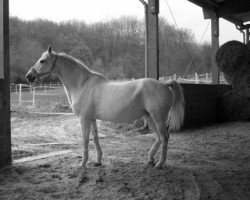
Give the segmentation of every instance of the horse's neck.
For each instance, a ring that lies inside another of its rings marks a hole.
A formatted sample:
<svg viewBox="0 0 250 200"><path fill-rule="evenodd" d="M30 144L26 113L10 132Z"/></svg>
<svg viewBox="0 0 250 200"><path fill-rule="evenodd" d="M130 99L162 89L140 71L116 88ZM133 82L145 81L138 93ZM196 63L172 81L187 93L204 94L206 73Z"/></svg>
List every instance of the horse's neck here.
<svg viewBox="0 0 250 200"><path fill-rule="evenodd" d="M58 66L57 75L69 94L67 95L71 95L78 91L78 90L82 85L89 77L90 76L90 72L86 70L87 71L82 70L78 65L77 67L77 63L73 63L72 61L69 61L64 58L60 58L62 59L58 59Z"/></svg>

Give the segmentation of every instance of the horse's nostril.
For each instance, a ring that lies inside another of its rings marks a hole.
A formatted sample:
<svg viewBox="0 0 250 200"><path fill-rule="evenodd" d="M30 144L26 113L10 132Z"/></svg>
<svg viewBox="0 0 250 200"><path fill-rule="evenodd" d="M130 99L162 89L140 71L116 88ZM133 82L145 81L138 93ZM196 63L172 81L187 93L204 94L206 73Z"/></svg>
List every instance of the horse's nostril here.
<svg viewBox="0 0 250 200"><path fill-rule="evenodd" d="M34 76L30 73L29 72L26 76L27 80L32 83L35 81L35 76Z"/></svg>
<svg viewBox="0 0 250 200"><path fill-rule="evenodd" d="M32 83L35 81L35 77L32 77L27 80Z"/></svg>

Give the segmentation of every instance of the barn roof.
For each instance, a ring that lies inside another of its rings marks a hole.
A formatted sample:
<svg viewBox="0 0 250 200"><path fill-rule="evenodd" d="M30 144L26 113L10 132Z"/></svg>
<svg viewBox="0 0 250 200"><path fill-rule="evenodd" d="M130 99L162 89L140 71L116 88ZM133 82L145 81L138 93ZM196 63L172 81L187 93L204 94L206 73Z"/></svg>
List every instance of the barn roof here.
<svg viewBox="0 0 250 200"><path fill-rule="evenodd" d="M245 23L250 21L250 0L187 0L203 8L204 18L207 19L211 19L214 11L218 13L218 17L224 18L225 19L233 23L238 26L246 25Z"/></svg>

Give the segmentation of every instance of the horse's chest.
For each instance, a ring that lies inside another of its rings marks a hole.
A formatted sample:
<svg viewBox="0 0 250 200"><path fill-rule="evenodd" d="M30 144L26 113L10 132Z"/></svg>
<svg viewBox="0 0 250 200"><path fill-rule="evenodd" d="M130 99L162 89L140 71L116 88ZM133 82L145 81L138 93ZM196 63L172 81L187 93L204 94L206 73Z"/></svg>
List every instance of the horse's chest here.
<svg viewBox="0 0 250 200"><path fill-rule="evenodd" d="M80 116L78 115L83 115L88 116L86 115L91 115L93 108L92 110L93 105L92 107L92 102L91 98L87 95L86 94L84 95L78 94L80 95L76 95L71 98L72 100L72 109L75 115Z"/></svg>

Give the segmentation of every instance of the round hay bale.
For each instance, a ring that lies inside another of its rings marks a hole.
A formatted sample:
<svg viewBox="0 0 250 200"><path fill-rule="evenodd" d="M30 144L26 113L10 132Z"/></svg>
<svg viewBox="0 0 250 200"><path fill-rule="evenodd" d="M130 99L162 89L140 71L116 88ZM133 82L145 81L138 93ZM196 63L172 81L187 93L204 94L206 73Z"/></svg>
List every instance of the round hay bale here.
<svg viewBox="0 0 250 200"><path fill-rule="evenodd" d="M250 64L250 49L244 44L238 41L229 41L221 46L217 52L216 55L216 62L219 69L225 74L229 76L233 76L236 71L242 66L244 66Z"/></svg>
<svg viewBox="0 0 250 200"><path fill-rule="evenodd" d="M247 66L242 66L234 75L232 78L232 84L233 88L238 95L243 96L249 98L250 98L250 65L245 65Z"/></svg>
<svg viewBox="0 0 250 200"><path fill-rule="evenodd" d="M225 80L231 85L232 85L232 81L233 77L228 75L224 73L223 72Z"/></svg>
<svg viewBox="0 0 250 200"><path fill-rule="evenodd" d="M223 95L220 102L220 116L223 120L224 121L243 121L250 120L250 99L248 98L237 95L234 91L230 91Z"/></svg>
<svg viewBox="0 0 250 200"><path fill-rule="evenodd" d="M246 45L250 51L250 43L249 41Z"/></svg>

